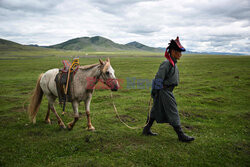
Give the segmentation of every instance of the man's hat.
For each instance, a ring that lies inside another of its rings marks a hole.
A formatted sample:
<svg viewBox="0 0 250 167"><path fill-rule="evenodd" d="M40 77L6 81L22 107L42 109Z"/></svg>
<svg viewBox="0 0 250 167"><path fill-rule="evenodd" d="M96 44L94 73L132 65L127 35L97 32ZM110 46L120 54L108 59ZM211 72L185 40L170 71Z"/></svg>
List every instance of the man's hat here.
<svg viewBox="0 0 250 167"><path fill-rule="evenodd" d="M173 38L170 42L169 48L171 48L175 50L183 52L181 51L187 51L185 49L181 44L179 40L179 39L178 35L177 37L174 41Z"/></svg>
<svg viewBox="0 0 250 167"><path fill-rule="evenodd" d="M165 55L165 56L174 67L175 65L171 57L170 56L170 50L173 49L177 51L183 52L181 51L186 51L185 49L181 44L179 40L179 39L178 35L177 38L174 40L172 39L169 44L170 45L166 48Z"/></svg>

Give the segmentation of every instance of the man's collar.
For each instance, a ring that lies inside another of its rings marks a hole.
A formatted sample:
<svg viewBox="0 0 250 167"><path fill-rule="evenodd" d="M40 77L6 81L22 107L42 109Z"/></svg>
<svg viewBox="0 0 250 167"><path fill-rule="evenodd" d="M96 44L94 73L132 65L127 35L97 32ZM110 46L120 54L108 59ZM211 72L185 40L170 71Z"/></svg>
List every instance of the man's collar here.
<svg viewBox="0 0 250 167"><path fill-rule="evenodd" d="M174 57L170 55L171 58L176 65L177 61Z"/></svg>

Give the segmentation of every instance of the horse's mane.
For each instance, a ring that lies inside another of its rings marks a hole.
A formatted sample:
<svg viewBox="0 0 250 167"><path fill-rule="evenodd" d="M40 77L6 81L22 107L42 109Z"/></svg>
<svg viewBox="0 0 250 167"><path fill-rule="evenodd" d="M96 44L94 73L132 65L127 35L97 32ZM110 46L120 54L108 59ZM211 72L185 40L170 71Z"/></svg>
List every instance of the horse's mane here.
<svg viewBox="0 0 250 167"><path fill-rule="evenodd" d="M80 65L79 69L86 70L93 68L99 65L102 65L99 63L94 64L81 66ZM110 64L109 60L107 63L106 61L103 67L102 66L102 71L105 72L106 72L106 71L110 65Z"/></svg>
<svg viewBox="0 0 250 167"><path fill-rule="evenodd" d="M96 63L96 64L87 65L81 66L80 65L79 69L87 70L97 66L101 64L100 63Z"/></svg>

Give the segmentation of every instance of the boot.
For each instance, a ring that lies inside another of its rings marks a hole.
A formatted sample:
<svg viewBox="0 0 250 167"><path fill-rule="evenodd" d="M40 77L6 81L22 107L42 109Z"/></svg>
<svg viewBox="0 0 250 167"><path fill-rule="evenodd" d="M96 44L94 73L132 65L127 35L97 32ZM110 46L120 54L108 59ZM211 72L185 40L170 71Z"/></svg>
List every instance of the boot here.
<svg viewBox="0 0 250 167"><path fill-rule="evenodd" d="M149 119L149 117L147 118L147 123L148 123L144 128L142 134L148 136L155 136L159 134L155 133L154 133L150 130L152 125L153 125L154 120L155 119L151 118ZM150 120L148 121L148 119Z"/></svg>
<svg viewBox="0 0 250 167"><path fill-rule="evenodd" d="M182 130L181 126L173 126L174 129L178 136L179 141L185 142L189 142L194 140L196 138L188 136L182 131Z"/></svg>

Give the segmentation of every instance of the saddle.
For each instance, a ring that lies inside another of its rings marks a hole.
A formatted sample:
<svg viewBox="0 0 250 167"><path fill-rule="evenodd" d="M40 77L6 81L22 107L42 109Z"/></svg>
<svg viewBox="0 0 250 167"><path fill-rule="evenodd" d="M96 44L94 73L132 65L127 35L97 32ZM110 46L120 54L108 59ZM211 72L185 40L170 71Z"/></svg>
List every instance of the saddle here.
<svg viewBox="0 0 250 167"><path fill-rule="evenodd" d="M63 69L59 69L59 73L56 75L55 79L56 85L59 101L60 104L64 104L65 106L65 102L72 102L71 88L70 87L74 77L74 75L77 71L79 67L79 58L74 58L72 64L68 61L67 60L63 60L62 63L64 64L64 68Z"/></svg>

